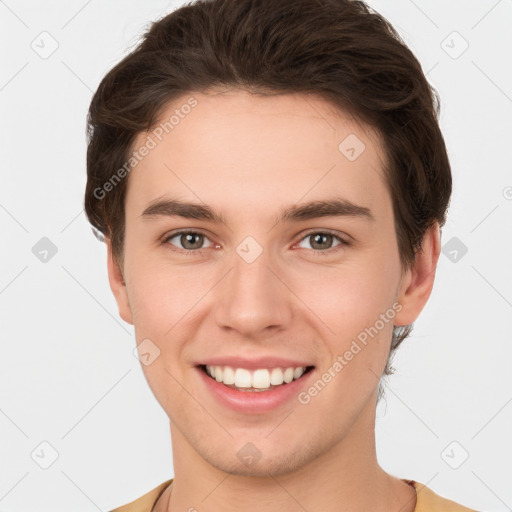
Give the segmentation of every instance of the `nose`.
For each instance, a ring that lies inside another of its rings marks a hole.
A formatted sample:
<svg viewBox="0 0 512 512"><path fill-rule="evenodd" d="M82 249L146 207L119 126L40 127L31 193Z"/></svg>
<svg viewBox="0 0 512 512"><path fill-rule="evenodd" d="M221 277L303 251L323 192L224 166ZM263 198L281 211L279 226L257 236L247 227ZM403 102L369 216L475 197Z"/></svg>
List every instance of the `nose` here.
<svg viewBox="0 0 512 512"><path fill-rule="evenodd" d="M225 330L232 330L237 331L239 335L250 338L256 338L263 335L268 336L269 331L278 331L286 328L291 324L293 313L293 295L277 265L272 263L264 250L254 261L247 260L237 254L233 257L233 266L217 289L217 295L215 303L215 319L219 327Z"/></svg>

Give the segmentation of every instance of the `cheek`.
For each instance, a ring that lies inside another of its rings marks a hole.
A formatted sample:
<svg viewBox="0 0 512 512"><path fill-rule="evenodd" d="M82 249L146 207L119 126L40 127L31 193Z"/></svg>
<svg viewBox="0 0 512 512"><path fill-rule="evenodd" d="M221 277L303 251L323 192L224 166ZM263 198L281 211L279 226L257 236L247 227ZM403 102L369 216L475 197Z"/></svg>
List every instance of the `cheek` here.
<svg viewBox="0 0 512 512"><path fill-rule="evenodd" d="M174 269L171 273L170 269L153 268L146 271L141 269L140 273L133 279L132 286L134 293L130 296L134 323L138 328L150 331L154 337L161 338L170 335L170 331L185 315L189 320L189 315L193 315L195 306L204 294L204 282L198 278L198 273L182 272Z"/></svg>
<svg viewBox="0 0 512 512"><path fill-rule="evenodd" d="M360 329L373 324L381 313L385 312L393 303L397 283L394 274L386 271L375 262L366 264L361 261L357 264L353 264L335 269L319 269L312 275L302 274L301 279L296 282L293 289L298 291L297 295L302 298L307 306L330 326L335 333L343 338L354 333L354 329Z"/></svg>
<svg viewBox="0 0 512 512"><path fill-rule="evenodd" d="M397 276L396 271L390 272L386 271L385 265L379 265L378 261L366 262L361 258L358 263L325 274L320 273L316 279L309 279L297 295L307 297L307 305L321 321L315 320L317 328L326 332L325 339L326 349L329 354L325 362L325 372L338 360L340 372L336 372L334 368L330 371L339 376L333 388L345 390L349 396L357 396L350 393L370 393L377 382L387 360L393 329L393 320L398 310L394 305L396 281Z"/></svg>
<svg viewBox="0 0 512 512"><path fill-rule="evenodd" d="M167 412L171 410L169 404L174 404L174 408L186 398L179 383L184 381L185 375L180 361L187 340L194 336L191 331L198 322L194 322L195 317L200 311L201 304L199 300L204 294L204 286L198 278L197 273L153 264L146 258L145 265L139 264L132 273L131 283L133 292L130 297L136 339L138 344L147 339L151 340L153 349L158 355L150 365L142 364L142 369L149 386L160 404Z"/></svg>

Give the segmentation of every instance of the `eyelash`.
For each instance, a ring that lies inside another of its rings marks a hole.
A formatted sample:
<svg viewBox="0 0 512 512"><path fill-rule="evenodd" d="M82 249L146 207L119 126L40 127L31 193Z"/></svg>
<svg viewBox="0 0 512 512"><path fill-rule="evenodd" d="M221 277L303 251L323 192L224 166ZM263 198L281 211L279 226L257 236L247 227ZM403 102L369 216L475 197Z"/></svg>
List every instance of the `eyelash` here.
<svg viewBox="0 0 512 512"><path fill-rule="evenodd" d="M341 243L336 246L325 250L317 250L311 249L315 255L321 257L331 255L346 247L352 245L349 241L341 237L334 232L329 230L314 230L305 234L297 243L315 234L330 235L337 239ZM191 234L200 234L207 238L207 235L198 230L182 230L170 234L164 237L161 244L170 246L169 241L174 238L180 235ZM172 248L170 250L178 252L183 252L188 255L202 255L206 249L189 250Z"/></svg>

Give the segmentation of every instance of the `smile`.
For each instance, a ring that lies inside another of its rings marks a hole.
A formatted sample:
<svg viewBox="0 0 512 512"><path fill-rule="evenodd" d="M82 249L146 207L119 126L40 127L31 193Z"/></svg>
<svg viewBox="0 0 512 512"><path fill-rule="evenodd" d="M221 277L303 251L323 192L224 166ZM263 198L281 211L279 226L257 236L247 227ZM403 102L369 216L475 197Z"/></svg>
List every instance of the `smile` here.
<svg viewBox="0 0 512 512"><path fill-rule="evenodd" d="M259 368L254 370L250 370L245 368L236 368L229 366L205 365L200 366L207 375L218 382L223 384L229 388L244 392L256 392L269 391L288 384L299 379L305 374L312 370L313 366L305 366L281 368L282 367L266 368Z"/></svg>

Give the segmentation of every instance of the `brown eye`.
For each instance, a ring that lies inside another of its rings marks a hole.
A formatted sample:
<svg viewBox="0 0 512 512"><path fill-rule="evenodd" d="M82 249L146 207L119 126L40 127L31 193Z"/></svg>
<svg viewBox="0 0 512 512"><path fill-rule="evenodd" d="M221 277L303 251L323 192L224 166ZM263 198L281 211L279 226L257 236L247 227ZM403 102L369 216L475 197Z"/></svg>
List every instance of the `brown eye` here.
<svg viewBox="0 0 512 512"><path fill-rule="evenodd" d="M334 238L333 235L320 233L316 233L318 234L309 235L310 240L312 241L311 244L312 247L318 249L327 249L331 248Z"/></svg>
<svg viewBox="0 0 512 512"><path fill-rule="evenodd" d="M305 240L309 240L310 247L304 247L307 249L311 249L316 256L331 255L336 252L343 249L347 246L351 244L339 236L327 231L315 231L307 234L301 239L301 243ZM338 243L334 243L337 239Z"/></svg>
<svg viewBox="0 0 512 512"><path fill-rule="evenodd" d="M204 241L209 239L203 234L198 232L192 231L181 231L173 234L165 238L164 243L168 243L174 247L177 247L177 250L181 250L189 252L200 252L203 247ZM176 245L170 241L177 238L178 244Z"/></svg>

